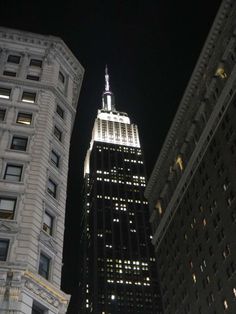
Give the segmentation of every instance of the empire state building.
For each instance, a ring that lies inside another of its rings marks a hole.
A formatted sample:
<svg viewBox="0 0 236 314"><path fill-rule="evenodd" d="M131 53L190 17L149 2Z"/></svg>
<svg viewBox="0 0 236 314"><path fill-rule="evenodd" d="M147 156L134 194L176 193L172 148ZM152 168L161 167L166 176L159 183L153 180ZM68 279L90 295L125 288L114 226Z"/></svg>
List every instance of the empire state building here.
<svg viewBox="0 0 236 314"><path fill-rule="evenodd" d="M83 220L83 234L81 243L84 256L80 286L81 292L80 309L82 313L110 314L119 313L138 313L153 314L162 313L161 309L160 294L157 279L155 259L150 237L148 205L144 197L144 190L146 185L145 168L138 132L137 125L131 123L127 114L116 110L114 96L110 89L108 72L106 67L105 78L105 90L102 96L102 109L99 109L92 133L92 139L86 156L84 169L85 193Z"/></svg>

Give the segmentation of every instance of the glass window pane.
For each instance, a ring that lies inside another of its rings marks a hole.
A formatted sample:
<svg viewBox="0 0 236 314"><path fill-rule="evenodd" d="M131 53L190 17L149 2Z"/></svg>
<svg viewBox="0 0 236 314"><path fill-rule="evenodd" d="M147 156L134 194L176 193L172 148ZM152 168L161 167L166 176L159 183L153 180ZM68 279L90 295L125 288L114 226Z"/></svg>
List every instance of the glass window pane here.
<svg viewBox="0 0 236 314"><path fill-rule="evenodd" d="M44 214L43 229L46 232L51 235L52 235L53 219L53 218L49 213L45 212Z"/></svg>
<svg viewBox="0 0 236 314"><path fill-rule="evenodd" d="M21 180L22 166L8 165L7 165L5 173L4 179L11 181L19 181Z"/></svg>
<svg viewBox="0 0 236 314"><path fill-rule="evenodd" d="M50 262L50 258L46 256L43 254L40 255L39 270L39 274L45 278L48 279L49 275L49 268Z"/></svg>
<svg viewBox="0 0 236 314"><path fill-rule="evenodd" d="M21 57L16 55L9 55L7 61L7 62L12 63L19 64L20 62Z"/></svg>
<svg viewBox="0 0 236 314"><path fill-rule="evenodd" d="M0 98L9 99L10 98L11 90L11 89L0 87Z"/></svg>
<svg viewBox="0 0 236 314"><path fill-rule="evenodd" d="M6 109L0 109L0 121L4 121L6 112Z"/></svg>
<svg viewBox="0 0 236 314"><path fill-rule="evenodd" d="M53 151L51 153L51 162L58 167L59 165L59 160L60 158L58 154Z"/></svg>
<svg viewBox="0 0 236 314"><path fill-rule="evenodd" d="M39 81L39 76L33 75L27 75L27 77L26 77L28 80Z"/></svg>
<svg viewBox="0 0 236 314"><path fill-rule="evenodd" d="M64 111L58 104L56 110L56 111L61 118L63 119L64 117Z"/></svg>
<svg viewBox="0 0 236 314"><path fill-rule="evenodd" d="M31 59L30 62L30 66L33 66L40 67L41 69L42 65L42 60L36 59Z"/></svg>
<svg viewBox="0 0 236 314"><path fill-rule="evenodd" d="M32 118L32 114L19 112L17 117L17 121L16 122L20 124L29 125L31 124Z"/></svg>
<svg viewBox="0 0 236 314"><path fill-rule="evenodd" d="M36 98L36 93L27 92L23 92L22 99L23 102L34 103Z"/></svg>
<svg viewBox="0 0 236 314"><path fill-rule="evenodd" d="M60 142L61 141L62 135L62 133L55 125L54 130L54 134L57 138Z"/></svg>
<svg viewBox="0 0 236 314"><path fill-rule="evenodd" d="M10 71L5 71L4 70L3 75L7 76L16 77L16 72Z"/></svg>
<svg viewBox="0 0 236 314"><path fill-rule="evenodd" d="M27 146L28 139L26 138L14 136L12 140L11 149L25 151Z"/></svg>
<svg viewBox="0 0 236 314"><path fill-rule="evenodd" d="M63 85L65 81L65 77L64 75L60 70L59 72L59 81L63 83Z"/></svg>
<svg viewBox="0 0 236 314"><path fill-rule="evenodd" d="M9 244L9 240L5 239L0 239L0 261L6 261L7 257L7 255Z"/></svg>
<svg viewBox="0 0 236 314"><path fill-rule="evenodd" d="M14 215L15 206L16 202L16 199L0 198L0 219L13 219Z"/></svg>

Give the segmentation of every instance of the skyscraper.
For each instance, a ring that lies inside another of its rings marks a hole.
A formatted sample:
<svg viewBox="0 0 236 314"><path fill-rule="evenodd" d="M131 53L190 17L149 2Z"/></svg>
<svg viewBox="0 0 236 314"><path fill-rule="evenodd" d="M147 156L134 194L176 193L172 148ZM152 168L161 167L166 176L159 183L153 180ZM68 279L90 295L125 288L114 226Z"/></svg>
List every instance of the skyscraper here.
<svg viewBox="0 0 236 314"><path fill-rule="evenodd" d="M102 109L99 109L92 133L92 138L85 162L84 172L85 186L85 203L83 217L83 235L82 240L83 252L85 252L82 270L81 283L82 296L80 308L82 313L98 313L102 314L117 313L161 313L160 299L157 280L155 260L151 244L148 216L148 206L143 194L146 180L143 156L140 144L137 125L131 123L127 113L116 111L114 96L110 89L108 72L106 68L105 79L105 90L102 96Z"/></svg>
<svg viewBox="0 0 236 314"><path fill-rule="evenodd" d="M0 28L0 312L4 314L14 313L35 314L65 314L69 297L60 288L65 210L68 164L70 139L83 73L83 69L78 61L62 40L56 37L39 35L12 29Z"/></svg>
<svg viewBox="0 0 236 314"><path fill-rule="evenodd" d="M168 314L180 313L203 314L208 313L217 314L228 313L232 314L236 313L236 186L235 174L236 142L236 70L235 66L236 58L236 2L232 0L224 0L217 15L190 80L149 181L145 193L149 201L153 234L153 242L158 259L157 263L160 274L160 279L164 308L164 312Z"/></svg>

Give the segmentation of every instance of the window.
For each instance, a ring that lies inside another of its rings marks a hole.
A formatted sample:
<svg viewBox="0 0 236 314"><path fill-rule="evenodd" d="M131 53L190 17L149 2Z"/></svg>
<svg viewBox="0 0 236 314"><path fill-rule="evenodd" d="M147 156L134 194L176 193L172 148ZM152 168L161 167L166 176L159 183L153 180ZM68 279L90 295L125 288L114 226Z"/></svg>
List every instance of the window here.
<svg viewBox="0 0 236 314"><path fill-rule="evenodd" d="M43 230L50 235L52 235L53 227L53 219L52 215L51 215L47 212L44 213L43 224Z"/></svg>
<svg viewBox="0 0 236 314"><path fill-rule="evenodd" d="M56 111L59 116L63 119L64 119L64 111L58 104L56 110Z"/></svg>
<svg viewBox="0 0 236 314"><path fill-rule="evenodd" d="M6 109L0 109L0 121L4 121L6 112Z"/></svg>
<svg viewBox="0 0 236 314"><path fill-rule="evenodd" d="M12 219L14 218L14 214L16 202L16 199L14 198L0 197L0 219Z"/></svg>
<svg viewBox="0 0 236 314"><path fill-rule="evenodd" d="M46 279L50 278L49 277L50 260L50 258L42 253L40 255L39 268L38 273L43 277Z"/></svg>
<svg viewBox="0 0 236 314"><path fill-rule="evenodd" d="M10 71L6 71L6 69L3 73L4 76L7 76L16 77L16 72Z"/></svg>
<svg viewBox="0 0 236 314"><path fill-rule="evenodd" d="M44 314L45 312L45 310L41 307L36 304L35 303L34 301L32 308L32 314Z"/></svg>
<svg viewBox="0 0 236 314"><path fill-rule="evenodd" d="M32 115L31 113L27 113L19 112L17 118L16 122L19 124L28 125L30 125L32 121Z"/></svg>
<svg viewBox="0 0 236 314"><path fill-rule="evenodd" d="M64 74L60 71L59 72L59 80L63 85L65 82L65 78Z"/></svg>
<svg viewBox="0 0 236 314"><path fill-rule="evenodd" d="M62 139L62 133L55 125L54 128L54 134L59 141L63 140Z"/></svg>
<svg viewBox="0 0 236 314"><path fill-rule="evenodd" d="M36 95L36 93L28 92L23 92L22 97L22 99L20 99L24 102L33 103L35 103Z"/></svg>
<svg viewBox="0 0 236 314"><path fill-rule="evenodd" d="M19 64L20 62L21 57L16 55L9 55L7 61L7 62L12 63Z"/></svg>
<svg viewBox="0 0 236 314"><path fill-rule="evenodd" d="M49 178L48 181L47 189L48 193L54 197L55 199L56 197L57 189L57 185L54 181Z"/></svg>
<svg viewBox="0 0 236 314"><path fill-rule="evenodd" d="M15 165L7 164L5 172L4 177L5 180L17 182L21 181L22 169L23 168L22 165Z"/></svg>
<svg viewBox="0 0 236 314"><path fill-rule="evenodd" d="M0 261L6 261L7 257L8 250L9 244L9 240L5 239L0 239Z"/></svg>
<svg viewBox="0 0 236 314"><path fill-rule="evenodd" d="M42 65L42 60L36 59L31 59L30 62L30 66L40 67L41 69Z"/></svg>
<svg viewBox="0 0 236 314"><path fill-rule="evenodd" d="M10 99L11 89L7 88L0 87L0 98L9 99Z"/></svg>
<svg viewBox="0 0 236 314"><path fill-rule="evenodd" d="M35 75L27 75L27 77L26 77L28 80L39 81L39 76Z"/></svg>
<svg viewBox="0 0 236 314"><path fill-rule="evenodd" d="M13 136L11 146L10 148L14 150L26 151L27 144L28 140L29 139L25 137Z"/></svg>
<svg viewBox="0 0 236 314"><path fill-rule="evenodd" d="M57 167L59 167L60 156L53 150L51 152L51 162Z"/></svg>

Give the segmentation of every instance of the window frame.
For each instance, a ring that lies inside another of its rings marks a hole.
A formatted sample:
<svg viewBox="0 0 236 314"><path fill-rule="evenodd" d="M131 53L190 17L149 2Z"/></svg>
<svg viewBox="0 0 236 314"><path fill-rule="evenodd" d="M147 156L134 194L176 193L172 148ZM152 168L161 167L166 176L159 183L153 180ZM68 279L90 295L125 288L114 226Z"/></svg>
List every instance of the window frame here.
<svg viewBox="0 0 236 314"><path fill-rule="evenodd" d="M62 142L62 135L63 133L60 128L56 125L54 125L53 132L54 136L56 137L58 141Z"/></svg>
<svg viewBox="0 0 236 314"><path fill-rule="evenodd" d="M50 278L50 270L51 266L52 258L46 254L42 251L41 250L39 257L38 274L47 280L51 279ZM41 267L42 263L41 265L41 258L42 258L47 261L47 269L45 270Z"/></svg>
<svg viewBox="0 0 236 314"><path fill-rule="evenodd" d="M13 183L20 182L22 181L23 165L8 163L6 165L3 179L9 182L15 182ZM12 174L7 173L7 172L10 167L16 169L16 168L20 170L20 174L18 175ZM9 180L9 176L11 179L11 177L13 178L17 178L20 180Z"/></svg>
<svg viewBox="0 0 236 314"><path fill-rule="evenodd" d="M2 196L0 194L0 216L0 220L14 220L15 212L16 207L17 199L16 197ZM1 203L3 201L13 201L13 204L12 209L6 209L1 207L2 206ZM7 215L11 214L11 216L12 217L8 218L1 217L1 215L3 215L7 213L9 214Z"/></svg>
<svg viewBox="0 0 236 314"><path fill-rule="evenodd" d="M26 79L28 80L35 81L39 81L40 79L41 78L37 75L27 74Z"/></svg>
<svg viewBox="0 0 236 314"><path fill-rule="evenodd" d="M10 148L12 150L26 152L27 150L28 141L28 137L24 136L26 137L22 136L14 135L12 137ZM24 146L22 145L20 146L19 144L17 145L13 143L14 141L15 140L25 140Z"/></svg>
<svg viewBox="0 0 236 314"><path fill-rule="evenodd" d="M43 60L34 58L31 58L30 61L29 66L37 67L38 68L42 68Z"/></svg>
<svg viewBox="0 0 236 314"><path fill-rule="evenodd" d="M60 160L61 156L53 149L51 151L50 158L50 162L55 166L58 168L60 168ZM51 157L55 156L56 157L55 159Z"/></svg>
<svg viewBox="0 0 236 314"><path fill-rule="evenodd" d="M58 103L56 106L56 112L63 121L65 118L65 111Z"/></svg>
<svg viewBox="0 0 236 314"><path fill-rule="evenodd" d="M17 73L13 71L5 70L4 69L3 74L4 76L15 77L17 76Z"/></svg>
<svg viewBox="0 0 236 314"><path fill-rule="evenodd" d="M20 64L21 58L21 56L17 55L9 54L7 58L7 63L18 64Z"/></svg>
<svg viewBox="0 0 236 314"><path fill-rule="evenodd" d="M6 262L8 258L9 247L10 245L10 240L6 238L0 238L0 242L3 242L7 243L6 251L4 256L6 257L3 259L2 259L0 254L0 261L2 262Z"/></svg>
<svg viewBox="0 0 236 314"><path fill-rule="evenodd" d="M28 91L24 91L22 92L21 101L25 103L29 103L34 104L36 101L37 93L35 92ZM32 97L32 98L30 97L31 95Z"/></svg>
<svg viewBox="0 0 236 314"><path fill-rule="evenodd" d="M1 87L0 88L0 99L5 99L9 100L11 98L11 94L12 90L11 88ZM7 92L4 94L4 91ZM8 94L7 91L9 92Z"/></svg>
<svg viewBox="0 0 236 314"><path fill-rule="evenodd" d="M55 218L47 209L44 211L43 220L43 224L42 228L44 232L51 236L53 236L54 230L54 224ZM45 220L45 217L48 216L50 220L50 225L47 224Z"/></svg>
<svg viewBox="0 0 236 314"><path fill-rule="evenodd" d="M4 122L6 117L6 110L7 112L6 108L1 108L0 106L0 122ZM4 118L1 118L2 117Z"/></svg>
<svg viewBox="0 0 236 314"><path fill-rule="evenodd" d="M58 77L58 81L63 85L65 85L66 78L64 72L60 70L59 69Z"/></svg>
<svg viewBox="0 0 236 314"><path fill-rule="evenodd" d="M16 123L20 125L29 126L32 124L33 116L33 114L29 112L18 111L16 119ZM23 122L19 122L18 120L20 115L26 118L26 116L31 117L30 122L29 124Z"/></svg>
<svg viewBox="0 0 236 314"><path fill-rule="evenodd" d="M47 181L47 190L48 194L52 196L55 199L57 199L58 189L58 185L50 176ZM52 190L50 187L50 185L54 187Z"/></svg>

